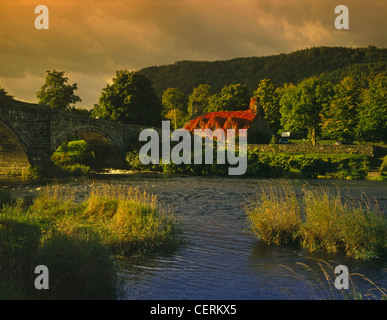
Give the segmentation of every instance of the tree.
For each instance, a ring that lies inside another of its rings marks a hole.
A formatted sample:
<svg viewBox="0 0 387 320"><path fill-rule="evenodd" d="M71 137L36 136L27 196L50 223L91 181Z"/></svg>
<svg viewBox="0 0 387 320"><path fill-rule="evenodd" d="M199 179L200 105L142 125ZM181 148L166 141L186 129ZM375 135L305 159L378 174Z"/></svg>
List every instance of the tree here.
<svg viewBox="0 0 387 320"><path fill-rule="evenodd" d="M200 84L199 86L194 88L190 96L189 94L187 112L190 117L195 114L194 105L196 104L200 104L202 111L208 109L208 104L209 106L210 99L215 93L211 86L207 84Z"/></svg>
<svg viewBox="0 0 387 320"><path fill-rule="evenodd" d="M361 100L361 92L360 83L351 77L346 77L341 80L342 81L334 86L334 95L327 111L323 112L322 121L322 130L324 135L328 138L339 140L353 140L356 136L356 130L358 119L358 106Z"/></svg>
<svg viewBox="0 0 387 320"><path fill-rule="evenodd" d="M187 114L183 111L179 109L175 108L177 109L172 109L165 115L165 119L169 120L173 123L174 129L175 129L183 127L186 122L187 118Z"/></svg>
<svg viewBox="0 0 387 320"><path fill-rule="evenodd" d="M272 80L266 79L261 80L257 89L254 93L254 97L257 98L257 101L263 112L263 116L267 123L271 128L274 132L278 132L281 126L280 119L281 119L280 108L280 88L276 88L271 81Z"/></svg>
<svg viewBox="0 0 387 320"><path fill-rule="evenodd" d="M175 129L177 128L177 115L179 118L179 123L181 123L182 117L185 119L186 113L185 113L187 102L187 97L179 89L175 88L169 88L164 91L162 98L162 116L173 121ZM169 116L169 118L166 117L167 113ZM173 116L171 120L172 114ZM179 110L179 112L176 111Z"/></svg>
<svg viewBox="0 0 387 320"><path fill-rule="evenodd" d="M212 96L209 100L209 105L205 111L209 112L220 111L230 111L247 110L249 106L250 98L250 94L248 89L246 85L238 83L239 84L230 84L229 86L225 86L221 91L219 95Z"/></svg>
<svg viewBox="0 0 387 320"><path fill-rule="evenodd" d="M301 137L307 134L307 130L303 124L299 121L295 115L296 110L295 106L296 102L300 100L300 93L296 85L290 84L285 84L283 88L283 92L282 96L280 100L281 126L286 130L291 132L292 136L296 136Z"/></svg>
<svg viewBox="0 0 387 320"><path fill-rule="evenodd" d="M359 119L357 131L360 138L366 141L387 141L387 78L386 73L381 73L370 80L368 88L363 92L361 105L359 107Z"/></svg>
<svg viewBox="0 0 387 320"><path fill-rule="evenodd" d="M77 90L77 84L75 83L71 85L67 84L68 78L64 76L64 71L57 71L54 69L51 71L47 71L45 82L41 88L41 90L36 93L39 100L39 104L47 105L55 109L69 110L72 108L71 104L81 101L80 97L74 94L74 91Z"/></svg>
<svg viewBox="0 0 387 320"><path fill-rule="evenodd" d="M95 117L111 120L123 123L142 125L157 126L161 126L161 103L157 97L152 86L152 82L146 77L137 72L131 72L125 69L117 70L112 85L108 84L103 90L98 103L94 107L92 114Z"/></svg>
<svg viewBox="0 0 387 320"><path fill-rule="evenodd" d="M0 86L0 99L7 102L13 100L13 96L8 94L6 90Z"/></svg>
<svg viewBox="0 0 387 320"><path fill-rule="evenodd" d="M329 83L325 83L316 77L313 77L303 80L297 87L291 86L286 89L281 99L281 112L282 116L281 123L286 130L299 132L307 129L312 145L316 145L318 135L321 123L321 114L330 102L332 94L332 87Z"/></svg>

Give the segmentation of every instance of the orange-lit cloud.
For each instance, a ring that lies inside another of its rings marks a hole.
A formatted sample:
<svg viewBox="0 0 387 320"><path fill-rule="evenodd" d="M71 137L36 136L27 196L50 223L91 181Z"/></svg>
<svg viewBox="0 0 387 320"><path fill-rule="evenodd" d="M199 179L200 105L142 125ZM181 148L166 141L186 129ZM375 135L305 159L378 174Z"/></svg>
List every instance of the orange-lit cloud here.
<svg viewBox="0 0 387 320"><path fill-rule="evenodd" d="M387 5L385 0L348 0L344 1L330 0L158 0L38 0L3 0L1 4L0 21L0 86L19 99L36 102L36 93L43 83L46 70L55 68L66 72L70 83L78 83L78 93L83 100L78 106L90 108L97 101L102 89L119 68L135 70L148 66L173 63L178 60L213 60L249 56L258 56L283 53L314 46L372 46L385 47L387 42ZM341 3L347 5L350 13L350 29L338 31L334 27L334 8ZM49 7L50 30L35 30L34 23L36 16L34 9L39 3Z"/></svg>

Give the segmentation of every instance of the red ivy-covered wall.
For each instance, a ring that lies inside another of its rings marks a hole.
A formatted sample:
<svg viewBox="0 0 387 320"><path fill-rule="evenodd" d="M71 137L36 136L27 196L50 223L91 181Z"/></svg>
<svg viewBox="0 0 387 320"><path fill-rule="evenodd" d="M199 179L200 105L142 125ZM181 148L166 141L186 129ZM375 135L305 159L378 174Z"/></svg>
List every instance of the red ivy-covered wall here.
<svg viewBox="0 0 387 320"><path fill-rule="evenodd" d="M256 99L252 98L250 102L250 106L248 110L236 111L229 111L211 112L198 117L188 122L183 128L193 133L193 129L209 129L213 130L218 129L222 129L226 132L227 129L233 129L237 130L242 129L248 129L251 123L257 115L256 104Z"/></svg>

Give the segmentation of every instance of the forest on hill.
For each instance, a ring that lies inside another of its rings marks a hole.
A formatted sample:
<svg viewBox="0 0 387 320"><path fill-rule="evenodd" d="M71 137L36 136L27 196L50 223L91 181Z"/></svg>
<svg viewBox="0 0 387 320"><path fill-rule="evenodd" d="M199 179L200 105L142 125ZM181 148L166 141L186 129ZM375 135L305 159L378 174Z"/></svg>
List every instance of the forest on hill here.
<svg viewBox="0 0 387 320"><path fill-rule="evenodd" d="M299 84L303 79L314 76L318 76L334 83L338 82L345 76L357 77L364 74L377 73L386 70L387 60L387 49L372 46L365 48L327 47L317 47L300 50L287 54L283 54L261 57L249 57L218 61L180 61L170 65L154 66L141 69L139 73L145 76L153 82L153 86L159 99L167 88L177 88L187 95L191 94L193 89L201 84L209 84L217 93L225 86L235 83L243 83L252 93L262 79L270 79L275 86L281 86L286 83Z"/></svg>

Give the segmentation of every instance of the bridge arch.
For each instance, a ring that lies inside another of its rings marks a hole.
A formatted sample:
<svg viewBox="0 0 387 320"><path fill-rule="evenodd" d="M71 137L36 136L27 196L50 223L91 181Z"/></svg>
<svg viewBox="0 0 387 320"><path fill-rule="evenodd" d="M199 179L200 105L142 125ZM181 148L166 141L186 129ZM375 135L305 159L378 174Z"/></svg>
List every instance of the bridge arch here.
<svg viewBox="0 0 387 320"><path fill-rule="evenodd" d="M0 174L19 174L27 172L31 165L30 159L29 159L27 146L25 144L14 131L10 128L0 119Z"/></svg>
<svg viewBox="0 0 387 320"><path fill-rule="evenodd" d="M91 149L93 153L94 159L94 163L91 165L96 168L120 168L124 167L124 156L117 145L114 140L110 135L103 131L97 128L88 127L84 127L73 130L55 140L57 141L52 146L51 153L54 153L59 147L62 143L76 136L83 140L88 144Z"/></svg>

